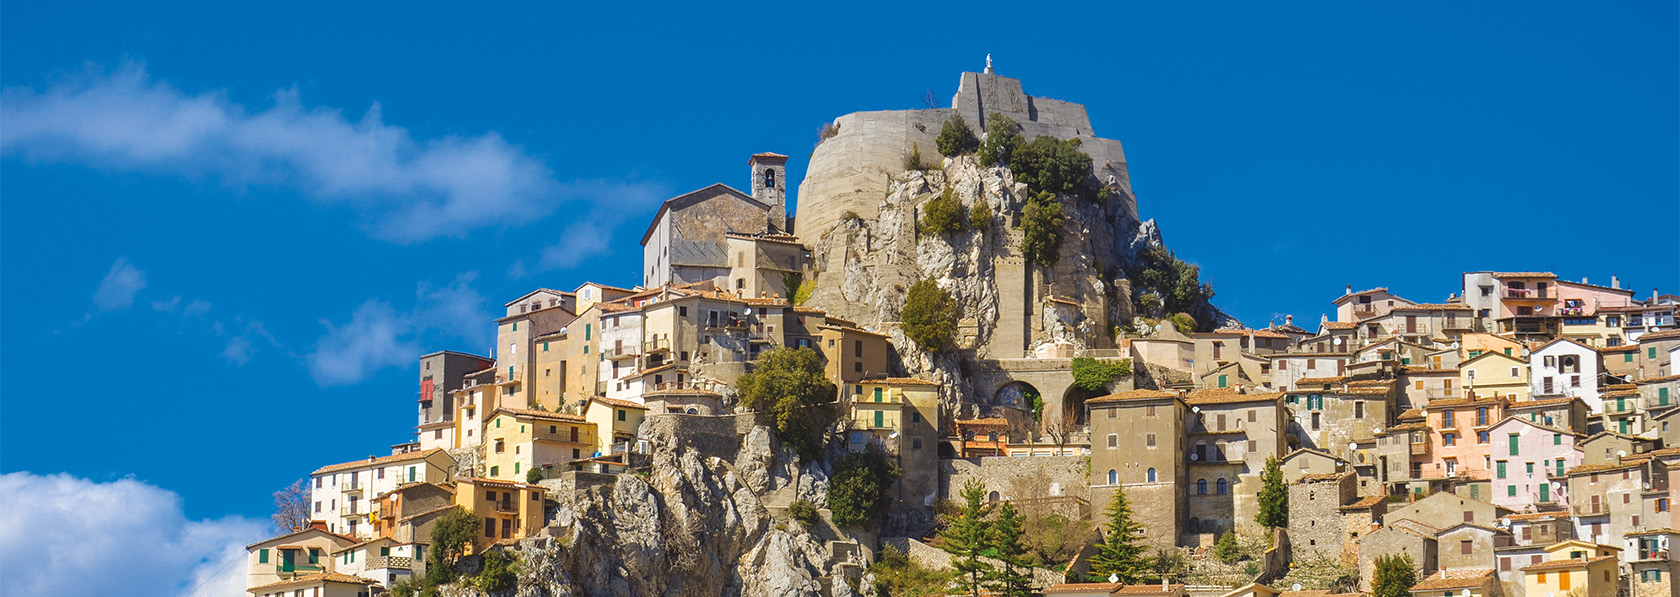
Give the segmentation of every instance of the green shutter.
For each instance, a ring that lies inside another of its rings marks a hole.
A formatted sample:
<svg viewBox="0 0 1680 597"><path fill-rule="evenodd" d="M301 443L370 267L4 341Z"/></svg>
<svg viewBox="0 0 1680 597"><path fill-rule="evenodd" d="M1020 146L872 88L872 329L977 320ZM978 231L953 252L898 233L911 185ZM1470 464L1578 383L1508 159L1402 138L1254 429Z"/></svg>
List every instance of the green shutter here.
<svg viewBox="0 0 1680 597"><path fill-rule="evenodd" d="M1528 462L1525 466L1527 475L1533 476L1534 471L1534 463Z"/></svg>
<svg viewBox="0 0 1680 597"><path fill-rule="evenodd" d="M1656 355L1657 351L1655 346L1653 346L1648 348L1647 358L1652 359L1656 359L1657 357Z"/></svg>
<svg viewBox="0 0 1680 597"><path fill-rule="evenodd" d="M542 345L542 350L545 352L549 351L549 342L544 341Z"/></svg>
<svg viewBox="0 0 1680 597"><path fill-rule="evenodd" d="M410 466L408 469L408 481L412 483L416 481L416 467Z"/></svg>
<svg viewBox="0 0 1680 597"><path fill-rule="evenodd" d="M490 466L490 476L493 477L497 476L499 473L499 466Z"/></svg>
<svg viewBox="0 0 1680 597"><path fill-rule="evenodd" d="M1669 394L1669 388L1665 387L1659 387L1658 390L1659 406L1665 406L1668 404Z"/></svg>
<svg viewBox="0 0 1680 597"><path fill-rule="evenodd" d="M1227 388L1227 375L1222 374L1218 378L1218 388Z"/></svg>
<svg viewBox="0 0 1680 597"><path fill-rule="evenodd" d="M1550 502L1550 483L1543 482L1539 484L1539 502Z"/></svg>
<svg viewBox="0 0 1680 597"><path fill-rule="evenodd" d="M1508 485L1507 488L1508 497L1515 497L1517 490L1515 484L1511 485Z"/></svg>
<svg viewBox="0 0 1680 597"><path fill-rule="evenodd" d="M1554 433L1552 437L1554 441L1554 446L1561 445L1561 433Z"/></svg>
<svg viewBox="0 0 1680 597"><path fill-rule="evenodd" d="M1556 477L1560 478L1564 477L1565 473L1565 460L1560 459L1555 462L1556 470Z"/></svg>
<svg viewBox="0 0 1680 597"><path fill-rule="evenodd" d="M517 331L518 327L518 322L513 322L512 325L512 331Z"/></svg>
<svg viewBox="0 0 1680 597"><path fill-rule="evenodd" d="M1470 499L1480 499L1479 492L1479 486L1472 484L1470 487Z"/></svg>
<svg viewBox="0 0 1680 597"><path fill-rule="evenodd" d="M516 462L514 466L514 471L513 471L516 475L520 472L521 464L522 463Z"/></svg>
<svg viewBox="0 0 1680 597"><path fill-rule="evenodd" d="M1496 474L1498 479L1507 479L1507 462L1502 460L1503 461L1497 461L1496 466Z"/></svg>
<svg viewBox="0 0 1680 597"><path fill-rule="evenodd" d="M261 549L259 552L259 563L265 564L269 562L269 549Z"/></svg>
<svg viewBox="0 0 1680 597"><path fill-rule="evenodd" d="M1624 353L1624 363L1630 363L1634 361L1634 356L1631 351Z"/></svg>
<svg viewBox="0 0 1680 597"><path fill-rule="evenodd" d="M884 411L878 410L873 414L875 414L874 421L875 427L880 428L885 427L884 422Z"/></svg>
<svg viewBox="0 0 1680 597"><path fill-rule="evenodd" d="M316 548L310 548L309 552L309 556L308 560L310 564L319 564L319 556L320 550Z"/></svg>
<svg viewBox="0 0 1680 597"><path fill-rule="evenodd" d="M585 332L585 340L587 341L592 338L592 324L586 324Z"/></svg>
<svg viewBox="0 0 1680 597"><path fill-rule="evenodd" d="M873 401L878 403L882 401L882 388L876 387L873 391Z"/></svg>
<svg viewBox="0 0 1680 597"><path fill-rule="evenodd" d="M1519 454L1520 435L1514 433L1508 435L1509 443L1509 455L1514 456L1520 455Z"/></svg>

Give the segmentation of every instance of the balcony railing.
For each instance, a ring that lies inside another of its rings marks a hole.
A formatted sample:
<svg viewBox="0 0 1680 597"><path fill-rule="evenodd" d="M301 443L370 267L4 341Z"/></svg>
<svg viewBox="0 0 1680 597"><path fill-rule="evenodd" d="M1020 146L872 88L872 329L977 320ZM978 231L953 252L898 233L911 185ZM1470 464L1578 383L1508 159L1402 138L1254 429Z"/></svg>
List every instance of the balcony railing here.
<svg viewBox="0 0 1680 597"><path fill-rule="evenodd" d="M1602 504L1577 504L1572 506L1573 513L1578 516L1593 515L1602 515L1608 513Z"/></svg>
<svg viewBox="0 0 1680 597"><path fill-rule="evenodd" d="M1541 292L1537 289L1515 288L1506 288L1506 298L1511 299L1545 299L1554 298L1551 292Z"/></svg>
<svg viewBox="0 0 1680 597"><path fill-rule="evenodd" d="M657 338L644 343L644 350L649 353L664 351L670 351L670 340L666 338Z"/></svg>
<svg viewBox="0 0 1680 597"><path fill-rule="evenodd" d="M630 346L615 346L610 349L603 349L609 360L618 360L630 358L635 358L641 354L641 346L632 345Z"/></svg>
<svg viewBox="0 0 1680 597"><path fill-rule="evenodd" d="M517 513L518 511L516 504L510 501L502 501L495 504L495 511L502 513Z"/></svg>
<svg viewBox="0 0 1680 597"><path fill-rule="evenodd" d="M1410 443L1410 455L1427 455L1430 451L1430 444L1426 442Z"/></svg>
<svg viewBox="0 0 1680 597"><path fill-rule="evenodd" d="M290 563L282 561L274 565L276 572L281 574L325 572L326 570L323 566L316 564L302 564Z"/></svg>
<svg viewBox="0 0 1680 597"><path fill-rule="evenodd" d="M348 517L351 516L362 516L368 513L365 511L359 511L353 506L346 505L339 508L339 512L340 516Z"/></svg>
<svg viewBox="0 0 1680 597"><path fill-rule="evenodd" d="M368 559L366 567L368 570L387 569L411 570L413 562L411 557L405 556L377 556Z"/></svg>

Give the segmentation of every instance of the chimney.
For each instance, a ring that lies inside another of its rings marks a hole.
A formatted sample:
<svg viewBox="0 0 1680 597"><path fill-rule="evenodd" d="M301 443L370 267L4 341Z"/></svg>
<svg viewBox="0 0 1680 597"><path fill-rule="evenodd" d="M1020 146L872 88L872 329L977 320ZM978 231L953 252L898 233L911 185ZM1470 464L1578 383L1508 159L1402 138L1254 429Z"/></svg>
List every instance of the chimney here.
<svg viewBox="0 0 1680 597"><path fill-rule="evenodd" d="M1651 305L1654 306L1658 303L1658 289L1653 287L1651 298Z"/></svg>
<svg viewBox="0 0 1680 597"><path fill-rule="evenodd" d="M1584 285L1589 284L1588 277L1584 276L1580 282Z"/></svg>
<svg viewBox="0 0 1680 597"><path fill-rule="evenodd" d="M1352 294L1352 288L1351 284L1347 284L1345 294L1350 295Z"/></svg>
<svg viewBox="0 0 1680 597"><path fill-rule="evenodd" d="M1620 284L1619 279L1616 275L1612 275L1611 280L1611 289L1620 289Z"/></svg>
<svg viewBox="0 0 1680 597"><path fill-rule="evenodd" d="M1327 314L1325 314L1321 313L1321 326L1328 323L1329 321Z"/></svg>
<svg viewBox="0 0 1680 597"><path fill-rule="evenodd" d="M1286 315L1285 322L1286 320L1286 325L1292 325L1292 315Z"/></svg>

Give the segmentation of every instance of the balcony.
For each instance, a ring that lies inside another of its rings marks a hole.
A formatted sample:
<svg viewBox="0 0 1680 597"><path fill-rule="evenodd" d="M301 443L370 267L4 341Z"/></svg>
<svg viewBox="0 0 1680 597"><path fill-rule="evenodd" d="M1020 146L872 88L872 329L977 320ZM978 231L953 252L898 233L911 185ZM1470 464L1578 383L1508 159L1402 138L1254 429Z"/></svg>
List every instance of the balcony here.
<svg viewBox="0 0 1680 597"><path fill-rule="evenodd" d="M1550 292L1541 292L1536 289L1516 288L1507 288L1505 298L1509 300L1551 300L1557 298Z"/></svg>
<svg viewBox="0 0 1680 597"><path fill-rule="evenodd" d="M695 390L707 390L707 388L694 382L688 381L683 382L666 382L654 384L645 384L645 391L672 391Z"/></svg>
<svg viewBox="0 0 1680 597"><path fill-rule="evenodd" d="M651 341L648 341L643 344L643 349L646 353L651 354L661 352L667 352L671 350L669 338L658 338Z"/></svg>
<svg viewBox="0 0 1680 597"><path fill-rule="evenodd" d="M363 487L358 483L356 484L346 484L341 489L341 493L352 494L350 493L359 494L363 493Z"/></svg>
<svg viewBox="0 0 1680 597"><path fill-rule="evenodd" d="M1607 515L1609 511L1601 504L1576 504L1571 507L1572 512L1577 516Z"/></svg>
<svg viewBox="0 0 1680 597"><path fill-rule="evenodd" d="M403 556L377 556L369 558L366 565L366 569L370 570L387 569L412 570L413 561L411 557Z"/></svg>
<svg viewBox="0 0 1680 597"><path fill-rule="evenodd" d="M1410 454L1415 456L1426 455L1430 454L1430 444L1427 442L1417 442L1413 443L1410 443Z"/></svg>
<svg viewBox="0 0 1680 597"><path fill-rule="evenodd" d="M297 564L283 561L275 564L275 573L281 575L304 574L327 572L323 566L316 564Z"/></svg>
<svg viewBox="0 0 1680 597"><path fill-rule="evenodd" d="M362 516L368 513L365 511L359 511L353 506L347 505L339 507L339 515L342 517L351 517Z"/></svg>
<svg viewBox="0 0 1680 597"><path fill-rule="evenodd" d="M501 501L495 503L494 507L497 513L519 513L515 503L511 501Z"/></svg>
<svg viewBox="0 0 1680 597"><path fill-rule="evenodd" d="M603 349L602 351L609 360L615 360L633 359L637 357L641 354L641 347L633 345L628 347L622 346L615 346L610 349Z"/></svg>

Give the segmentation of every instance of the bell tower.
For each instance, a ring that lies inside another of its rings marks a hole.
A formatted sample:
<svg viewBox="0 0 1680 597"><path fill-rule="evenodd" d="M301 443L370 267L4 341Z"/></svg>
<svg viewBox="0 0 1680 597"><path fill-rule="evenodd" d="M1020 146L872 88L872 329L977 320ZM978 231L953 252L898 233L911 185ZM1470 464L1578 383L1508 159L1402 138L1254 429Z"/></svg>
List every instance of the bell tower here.
<svg viewBox="0 0 1680 597"><path fill-rule="evenodd" d="M767 215L768 230L783 234L788 230L786 208L786 177L785 166L788 156L769 152L752 155L748 162L751 173L751 195L756 200L771 207Z"/></svg>

